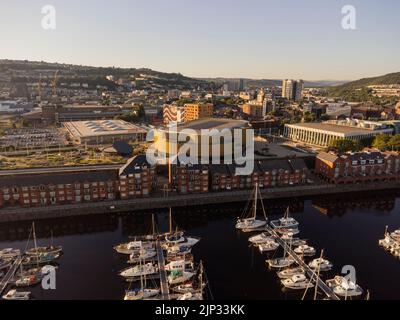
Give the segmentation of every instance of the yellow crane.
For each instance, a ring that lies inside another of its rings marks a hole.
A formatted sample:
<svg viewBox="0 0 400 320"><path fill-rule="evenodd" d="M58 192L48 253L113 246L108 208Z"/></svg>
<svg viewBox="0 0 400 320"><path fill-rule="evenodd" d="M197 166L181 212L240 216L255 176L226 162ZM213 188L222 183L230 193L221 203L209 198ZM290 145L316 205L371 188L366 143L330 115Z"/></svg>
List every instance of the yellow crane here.
<svg viewBox="0 0 400 320"><path fill-rule="evenodd" d="M51 83L51 84L53 91L53 96L56 96L57 83L58 79L59 71L58 69L55 73L54 78Z"/></svg>

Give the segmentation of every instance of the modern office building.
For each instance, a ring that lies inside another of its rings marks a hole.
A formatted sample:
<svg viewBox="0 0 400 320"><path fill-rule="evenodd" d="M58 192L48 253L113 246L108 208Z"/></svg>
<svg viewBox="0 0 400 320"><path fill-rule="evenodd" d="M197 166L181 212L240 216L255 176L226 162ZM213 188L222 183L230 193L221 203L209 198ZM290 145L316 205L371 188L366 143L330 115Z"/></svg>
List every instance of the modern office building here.
<svg viewBox="0 0 400 320"><path fill-rule="evenodd" d="M298 81L290 79L284 79L282 85L282 97L288 99L288 100L301 101L303 96L304 85L304 81L302 80L298 80Z"/></svg>
<svg viewBox="0 0 400 320"><path fill-rule="evenodd" d="M74 141L79 144L98 145L107 145L112 144L117 141L145 141L147 131L133 124L120 120L103 120L101 121L84 121L68 122L64 123L64 126Z"/></svg>
<svg viewBox="0 0 400 320"><path fill-rule="evenodd" d="M393 128L385 124L377 122L356 121L352 120L347 120L343 121L331 121L320 123L309 123L289 124L285 125L284 136L289 139L294 141L312 145L324 147L328 146L331 141L341 139L348 139L361 141L362 140L374 137L381 134L391 134L395 131Z"/></svg>
<svg viewBox="0 0 400 320"><path fill-rule="evenodd" d="M213 109L213 104L203 104L197 103L199 104L186 104L184 105L185 115L185 121L191 121L212 117L213 115L214 107Z"/></svg>

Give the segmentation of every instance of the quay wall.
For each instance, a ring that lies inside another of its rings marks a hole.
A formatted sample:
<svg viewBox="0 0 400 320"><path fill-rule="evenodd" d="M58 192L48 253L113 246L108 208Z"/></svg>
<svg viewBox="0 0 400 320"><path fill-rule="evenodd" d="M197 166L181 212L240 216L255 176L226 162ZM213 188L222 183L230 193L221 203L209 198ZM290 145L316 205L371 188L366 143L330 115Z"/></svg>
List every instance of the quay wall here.
<svg viewBox="0 0 400 320"><path fill-rule="evenodd" d="M74 217L99 214L112 213L135 213L135 211L157 209L162 209L170 207L182 207L241 202L247 201L251 197L252 190L239 190L241 191L217 192L202 194L176 195L165 197L153 197L138 199L97 202L93 203L85 203L69 205L61 205L44 207L22 208L6 208L0 209L0 222L8 222L67 217ZM368 192L382 190L387 190L400 189L400 182L387 182L383 183L358 184L354 185L323 185L301 186L267 189L260 190L264 200L273 199L279 199L300 198L318 196L339 194L357 192Z"/></svg>

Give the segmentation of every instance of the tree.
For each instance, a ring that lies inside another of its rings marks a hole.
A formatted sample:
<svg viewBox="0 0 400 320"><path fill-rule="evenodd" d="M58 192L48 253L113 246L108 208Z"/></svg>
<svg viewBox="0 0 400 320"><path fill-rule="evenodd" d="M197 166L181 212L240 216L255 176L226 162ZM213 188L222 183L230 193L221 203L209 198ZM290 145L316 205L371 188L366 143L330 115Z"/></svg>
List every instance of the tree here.
<svg viewBox="0 0 400 320"><path fill-rule="evenodd" d="M388 142L387 145L388 148L394 151L400 151L400 134L399 134L392 136Z"/></svg>
<svg viewBox="0 0 400 320"><path fill-rule="evenodd" d="M362 146L360 142L348 139L337 139L329 142L329 148L328 146L329 151L334 151L338 153L354 152L362 150Z"/></svg>
<svg viewBox="0 0 400 320"><path fill-rule="evenodd" d="M388 135L380 134L382 135L378 135L374 140L372 144L373 147L379 150L384 151L388 149L388 144L391 138L389 135Z"/></svg>

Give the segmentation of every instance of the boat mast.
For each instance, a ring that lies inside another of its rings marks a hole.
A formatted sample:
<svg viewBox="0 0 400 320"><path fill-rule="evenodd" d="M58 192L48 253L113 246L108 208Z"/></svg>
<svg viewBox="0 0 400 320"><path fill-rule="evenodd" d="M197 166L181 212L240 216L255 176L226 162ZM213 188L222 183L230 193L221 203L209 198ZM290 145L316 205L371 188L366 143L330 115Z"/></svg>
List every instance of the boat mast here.
<svg viewBox="0 0 400 320"><path fill-rule="evenodd" d="M35 228L35 222L32 223L32 228L34 243L35 248L36 256L37 267L39 267L39 255L38 253L37 242Z"/></svg>
<svg viewBox="0 0 400 320"><path fill-rule="evenodd" d="M254 210L254 216L253 218L255 219L257 214L257 210L258 194L258 183L256 183L255 192Z"/></svg>
<svg viewBox="0 0 400 320"><path fill-rule="evenodd" d="M318 282L320 278L320 272L322 260L323 258L324 251L323 249L321 250L320 263L318 264L318 268L316 282L314 296L314 300L316 300L317 296L318 286Z"/></svg>

